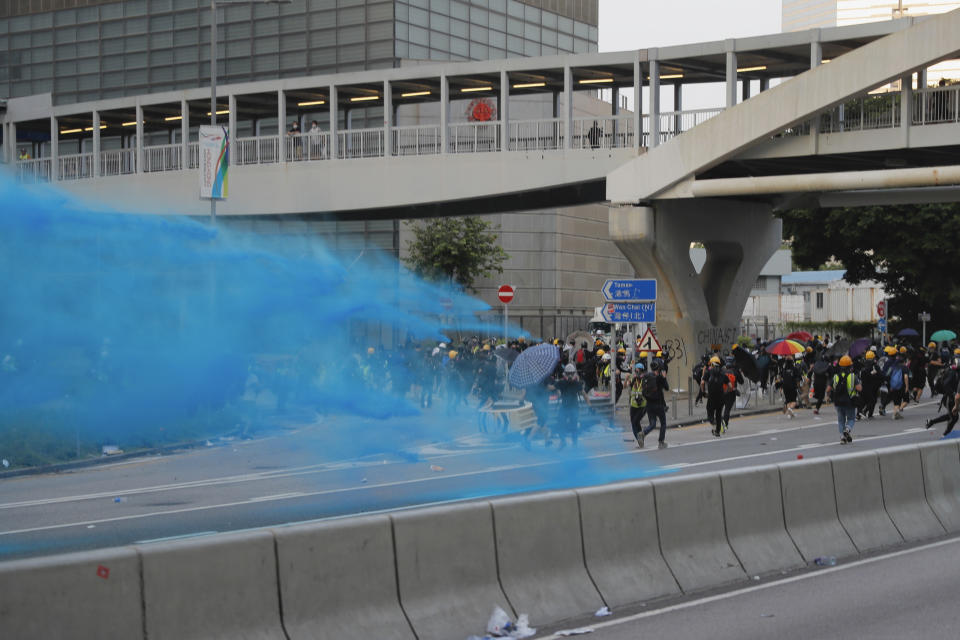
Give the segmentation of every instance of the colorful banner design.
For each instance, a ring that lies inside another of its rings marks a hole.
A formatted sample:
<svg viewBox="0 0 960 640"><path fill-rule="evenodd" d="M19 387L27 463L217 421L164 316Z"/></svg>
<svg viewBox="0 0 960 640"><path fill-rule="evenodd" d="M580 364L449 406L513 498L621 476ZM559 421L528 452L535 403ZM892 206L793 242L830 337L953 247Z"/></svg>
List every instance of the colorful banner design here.
<svg viewBox="0 0 960 640"><path fill-rule="evenodd" d="M228 192L229 138L227 126L201 126L199 130L199 156L200 198L226 199Z"/></svg>

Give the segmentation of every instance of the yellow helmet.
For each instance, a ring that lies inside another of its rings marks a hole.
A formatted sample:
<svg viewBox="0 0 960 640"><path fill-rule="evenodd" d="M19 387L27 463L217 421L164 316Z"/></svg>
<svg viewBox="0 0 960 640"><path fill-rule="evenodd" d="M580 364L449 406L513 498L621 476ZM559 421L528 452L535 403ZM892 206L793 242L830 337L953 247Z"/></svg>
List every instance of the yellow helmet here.
<svg viewBox="0 0 960 640"><path fill-rule="evenodd" d="M907 349L905 346L901 346L898 353L905 354L907 353Z"/></svg>
<svg viewBox="0 0 960 640"><path fill-rule="evenodd" d="M806 352L810 353L810 352L814 351L813 350L812 346L806 346Z"/></svg>
<svg viewBox="0 0 960 640"><path fill-rule="evenodd" d="M656 353L656 357L662 357L662 351L659 351L659 349Z"/></svg>
<svg viewBox="0 0 960 640"><path fill-rule="evenodd" d="M956 355L960 355L960 347L956 348L955 348L953 353Z"/></svg>
<svg viewBox="0 0 960 640"><path fill-rule="evenodd" d="M875 359L875 352L871 350L869 350L865 353L864 357L868 360L872 360Z"/></svg>
<svg viewBox="0 0 960 640"><path fill-rule="evenodd" d="M884 347L884 352L888 355L893 355L897 353L897 349L891 345L887 345L889 346Z"/></svg>
<svg viewBox="0 0 960 640"><path fill-rule="evenodd" d="M626 349L622 347L621 347L616 351L619 353L625 354L626 353Z"/></svg>
<svg viewBox="0 0 960 640"><path fill-rule="evenodd" d="M853 362L849 355L843 355L839 360L839 365L842 367L847 367L852 366Z"/></svg>
<svg viewBox="0 0 960 640"><path fill-rule="evenodd" d="M710 358L710 364L714 364L719 365L721 364L721 360L718 356L714 356Z"/></svg>
<svg viewBox="0 0 960 640"><path fill-rule="evenodd" d="M454 359L457 357L458 353L458 352L454 350L450 350L448 354L448 356L450 359Z"/></svg>
<svg viewBox="0 0 960 640"><path fill-rule="evenodd" d="M491 348L489 344L484 344L482 349L485 351L489 351Z"/></svg>
<svg viewBox="0 0 960 640"><path fill-rule="evenodd" d="M605 353L606 352L602 349L598 349L597 352L597 356L598 356L602 357Z"/></svg>
<svg viewBox="0 0 960 640"><path fill-rule="evenodd" d="M375 352L375 348L373 347L368 347L367 350L367 354L370 355L374 354Z"/></svg>
<svg viewBox="0 0 960 640"><path fill-rule="evenodd" d="M932 341L927 344L928 348L936 348L936 343Z"/></svg>
<svg viewBox="0 0 960 640"><path fill-rule="evenodd" d="M735 350L735 349L739 348L739 343L735 343L731 345L731 350Z"/></svg>
<svg viewBox="0 0 960 640"><path fill-rule="evenodd" d="M649 354L648 353L647 351L641 351L639 355L639 357L643 358L647 358Z"/></svg>

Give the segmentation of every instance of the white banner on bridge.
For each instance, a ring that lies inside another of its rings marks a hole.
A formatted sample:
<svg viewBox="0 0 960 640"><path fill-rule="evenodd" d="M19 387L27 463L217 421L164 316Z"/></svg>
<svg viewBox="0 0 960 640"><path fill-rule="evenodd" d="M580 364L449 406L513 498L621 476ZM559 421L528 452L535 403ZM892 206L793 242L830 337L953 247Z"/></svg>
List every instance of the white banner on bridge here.
<svg viewBox="0 0 960 640"><path fill-rule="evenodd" d="M227 126L200 126L199 133L199 164L200 198L226 199L228 191L229 139Z"/></svg>

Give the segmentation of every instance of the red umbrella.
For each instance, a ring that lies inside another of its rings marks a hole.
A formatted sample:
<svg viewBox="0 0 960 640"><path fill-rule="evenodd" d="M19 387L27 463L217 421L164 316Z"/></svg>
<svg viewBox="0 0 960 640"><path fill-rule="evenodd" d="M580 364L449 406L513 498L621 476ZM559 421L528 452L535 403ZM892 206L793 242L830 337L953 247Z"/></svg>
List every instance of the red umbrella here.
<svg viewBox="0 0 960 640"><path fill-rule="evenodd" d="M813 336L808 332L800 330L791 333L786 336L788 340L789 339L796 340L802 342L808 342L812 340Z"/></svg>

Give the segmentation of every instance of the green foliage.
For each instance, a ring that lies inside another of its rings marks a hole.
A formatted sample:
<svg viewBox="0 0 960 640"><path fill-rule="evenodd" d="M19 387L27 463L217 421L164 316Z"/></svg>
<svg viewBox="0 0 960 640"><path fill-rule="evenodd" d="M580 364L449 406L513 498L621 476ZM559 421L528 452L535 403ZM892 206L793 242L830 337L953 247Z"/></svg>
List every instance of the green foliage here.
<svg viewBox="0 0 960 640"><path fill-rule="evenodd" d="M960 322L960 285L955 276L957 262L955 252L960 243L960 204L928 204L788 211L779 214L783 221L784 236L792 239L793 260L800 268L815 269L830 261L840 262L846 270L845 280L853 284L870 280L881 283L891 304L892 314L891 328L894 332L904 326L917 326L917 314L922 311L930 312L935 327L956 327Z"/></svg>
<svg viewBox="0 0 960 640"><path fill-rule="evenodd" d="M497 228L490 222L474 216L458 218L439 218L422 221L410 221L406 223L414 234L414 239L408 243L409 255L404 261L413 272L422 277L433 280L455 282L463 288L473 291L475 279L503 272L502 264L510 257L497 243Z"/></svg>
<svg viewBox="0 0 960 640"><path fill-rule="evenodd" d="M751 349L755 346L750 336L740 335L736 341L738 345L742 348Z"/></svg>

